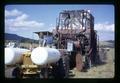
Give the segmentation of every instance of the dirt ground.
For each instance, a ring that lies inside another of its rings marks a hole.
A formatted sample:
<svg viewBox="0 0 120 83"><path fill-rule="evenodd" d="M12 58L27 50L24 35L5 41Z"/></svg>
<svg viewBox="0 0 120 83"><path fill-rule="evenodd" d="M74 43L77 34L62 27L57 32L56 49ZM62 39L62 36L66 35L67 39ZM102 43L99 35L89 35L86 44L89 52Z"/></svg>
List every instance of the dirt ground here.
<svg viewBox="0 0 120 83"><path fill-rule="evenodd" d="M115 66L114 68L115 64L114 62L115 62L114 56L115 56L114 52L114 48L111 48L108 52L107 50L107 54L106 58L107 56L106 63L106 64L101 65L94 67L90 67L92 68L88 69L88 72L80 72L76 70L76 69L75 67L72 71L71 69L72 75L70 78L114 78L114 72L115 74L114 70L115 72Z"/></svg>

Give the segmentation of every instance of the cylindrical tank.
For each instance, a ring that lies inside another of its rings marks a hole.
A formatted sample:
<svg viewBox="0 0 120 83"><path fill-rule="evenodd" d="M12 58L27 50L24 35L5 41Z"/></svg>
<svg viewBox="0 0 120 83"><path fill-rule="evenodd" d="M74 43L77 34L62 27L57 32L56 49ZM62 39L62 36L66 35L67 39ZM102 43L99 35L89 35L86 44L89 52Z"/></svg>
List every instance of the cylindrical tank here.
<svg viewBox="0 0 120 83"><path fill-rule="evenodd" d="M44 65L44 64L57 62L60 58L61 54L60 53L57 49L45 47L38 47L34 49L31 54L31 58L32 62L38 65Z"/></svg>
<svg viewBox="0 0 120 83"><path fill-rule="evenodd" d="M22 54L26 52L26 51L30 51L28 49L16 48L5 48L5 65L13 65L17 63L20 63L22 60Z"/></svg>

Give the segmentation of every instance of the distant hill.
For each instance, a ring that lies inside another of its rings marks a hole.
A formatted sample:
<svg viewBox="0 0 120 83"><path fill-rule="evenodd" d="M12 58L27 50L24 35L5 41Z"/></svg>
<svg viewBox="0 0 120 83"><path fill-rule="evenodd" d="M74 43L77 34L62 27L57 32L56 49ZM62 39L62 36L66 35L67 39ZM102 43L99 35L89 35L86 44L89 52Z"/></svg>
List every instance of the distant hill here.
<svg viewBox="0 0 120 83"><path fill-rule="evenodd" d="M114 48L115 42L114 44L114 40L108 40L106 41L100 41L99 43L100 47L109 47Z"/></svg>
<svg viewBox="0 0 120 83"><path fill-rule="evenodd" d="M105 42L114 43L114 41L113 40L109 40Z"/></svg>
<svg viewBox="0 0 120 83"><path fill-rule="evenodd" d="M5 33L5 40L16 40L20 41L21 40L25 38L20 36L19 36L15 34Z"/></svg>
<svg viewBox="0 0 120 83"><path fill-rule="evenodd" d="M27 38L21 36L15 35L17 34L5 33L5 40L11 40L12 41L13 40L23 42L30 42L28 43L35 41L33 42L38 42L38 41L33 39Z"/></svg>

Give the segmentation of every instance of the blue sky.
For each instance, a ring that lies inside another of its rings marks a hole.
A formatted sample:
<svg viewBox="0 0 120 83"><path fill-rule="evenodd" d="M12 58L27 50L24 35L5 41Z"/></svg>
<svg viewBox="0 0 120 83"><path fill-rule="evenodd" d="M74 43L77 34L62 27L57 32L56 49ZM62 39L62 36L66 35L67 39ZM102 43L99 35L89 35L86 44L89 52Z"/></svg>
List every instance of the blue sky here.
<svg viewBox="0 0 120 83"><path fill-rule="evenodd" d="M52 29L54 29L56 25L56 19L61 11L64 10L82 10L82 9L86 10L90 10L93 16L94 16L95 24L95 30L97 30L100 40L104 41L105 40L114 40L115 27L114 24L114 6L112 5L80 5L82 4L74 5L47 5L43 4L45 5L6 5L5 8L5 32L8 33L16 34L21 36L36 39L38 39L38 36L32 32L41 31L52 31Z"/></svg>

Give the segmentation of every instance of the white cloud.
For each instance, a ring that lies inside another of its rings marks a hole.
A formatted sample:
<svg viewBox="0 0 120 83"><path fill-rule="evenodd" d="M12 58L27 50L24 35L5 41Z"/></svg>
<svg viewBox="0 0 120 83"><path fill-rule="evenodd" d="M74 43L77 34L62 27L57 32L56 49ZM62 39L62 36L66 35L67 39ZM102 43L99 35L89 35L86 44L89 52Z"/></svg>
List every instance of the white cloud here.
<svg viewBox="0 0 120 83"><path fill-rule="evenodd" d="M111 23L111 25L109 22L105 22L103 23L99 23L95 24L95 30L99 31L98 32L97 34L99 35L99 40L103 40L101 41L108 40L114 40L114 32L115 28L114 24Z"/></svg>
<svg viewBox="0 0 120 83"><path fill-rule="evenodd" d="M52 32L52 30L56 28L54 24L51 24L47 27L50 27L46 29L51 32Z"/></svg>
<svg viewBox="0 0 120 83"><path fill-rule="evenodd" d="M11 31L15 31L14 32L18 30L18 29L13 27L9 27L10 32Z"/></svg>
<svg viewBox="0 0 120 83"><path fill-rule="evenodd" d="M22 15L17 17L15 20L18 21L22 21L26 20L29 16L26 14L22 14Z"/></svg>
<svg viewBox="0 0 120 83"><path fill-rule="evenodd" d="M10 11L6 10L5 11L5 17L12 16L18 16L22 14L22 12L17 10L18 9L15 9Z"/></svg>
<svg viewBox="0 0 120 83"><path fill-rule="evenodd" d="M22 11L19 11L15 9L14 10L10 10L12 11L5 10L5 14L7 17L16 16L15 18L5 18L5 28L7 28L10 30L8 31L14 31L19 30L25 28L26 28L26 31L28 29L29 30L33 28L40 28L44 26L44 23L33 20L29 20L29 15L26 14L21 12ZM4 29L6 30L8 29Z"/></svg>
<svg viewBox="0 0 120 83"><path fill-rule="evenodd" d="M95 30L99 31L103 31L114 32L115 26L114 28L114 24L110 24L107 22L103 23L99 23L95 24Z"/></svg>
<svg viewBox="0 0 120 83"><path fill-rule="evenodd" d="M12 24L14 28L15 27L19 27L32 28L38 28L44 26L44 23L42 23L35 21L28 21L24 20L22 21L16 21Z"/></svg>

